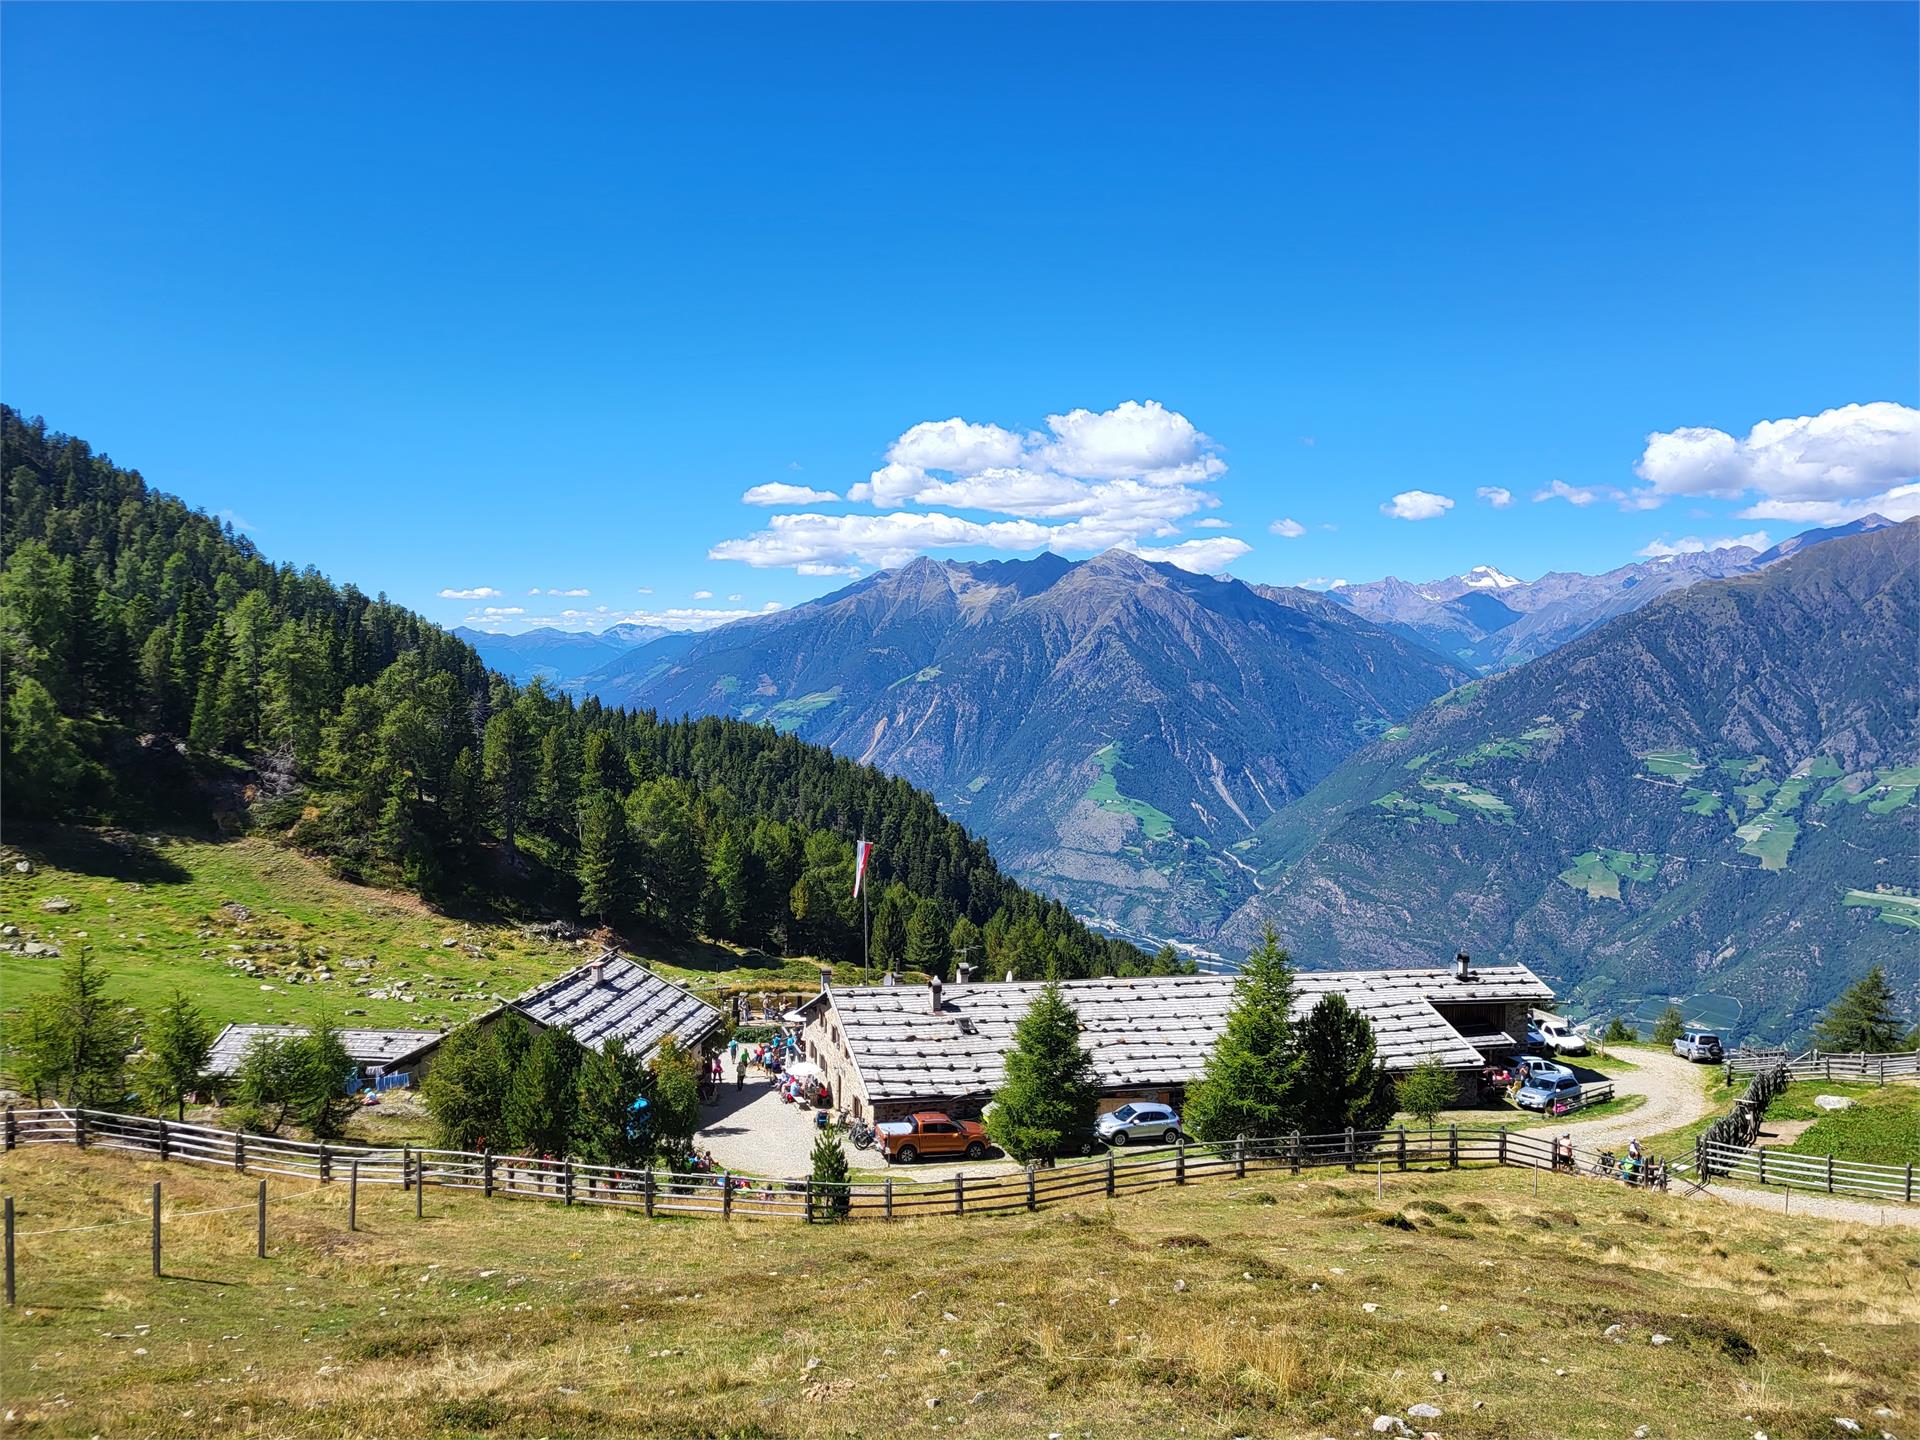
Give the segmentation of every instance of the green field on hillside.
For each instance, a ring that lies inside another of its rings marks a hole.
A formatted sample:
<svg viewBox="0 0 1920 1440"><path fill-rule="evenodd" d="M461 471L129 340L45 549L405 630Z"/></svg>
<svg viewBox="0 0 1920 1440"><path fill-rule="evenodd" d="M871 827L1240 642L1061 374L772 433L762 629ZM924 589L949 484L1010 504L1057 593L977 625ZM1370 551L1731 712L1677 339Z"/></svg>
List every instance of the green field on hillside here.
<svg viewBox="0 0 1920 1440"><path fill-rule="evenodd" d="M1897 1166L1920 1163L1920 1086L1909 1082L1859 1085L1820 1081L1795 1082L1768 1107L1767 1119L1811 1118L1815 1121L1786 1148L1795 1153L1822 1156L1861 1163ZM1836 1111L1820 1109L1813 1101L1819 1095L1845 1096L1854 1102L1848 1108Z"/></svg>
<svg viewBox="0 0 1920 1440"><path fill-rule="evenodd" d="M1121 792L1115 771L1128 767L1122 757L1122 746L1117 742L1111 742L1095 752L1092 758L1100 768L1100 775L1086 792L1086 797L1103 810L1131 816L1140 823L1145 839L1150 842L1165 840L1173 834L1173 822L1170 816L1147 802L1130 797Z"/></svg>
<svg viewBox="0 0 1920 1440"><path fill-rule="evenodd" d="M588 959L595 942L562 943L499 917L462 918L438 912L414 897L348 883L300 853L259 837L220 841L163 834L144 836L69 828L0 849L0 911L23 932L4 943L53 945L66 955L83 946L106 968L116 994L144 1008L156 1007L177 986L193 997L213 1020L295 1022L326 1012L341 1023L431 1029L456 1022ZM813 989L819 972L811 960L784 961L705 942L638 942L629 951L671 978L708 992L725 983ZM4 953L0 960L7 1009L54 983L62 958Z"/></svg>
<svg viewBox="0 0 1920 1440"><path fill-rule="evenodd" d="M1920 896L1853 889L1847 891L1842 903L1844 907L1865 907L1877 910L1879 920L1900 928L1920 929Z"/></svg>
<svg viewBox="0 0 1920 1440"><path fill-rule="evenodd" d="M796 1222L672 1220L428 1190L421 1221L402 1191L362 1191L357 1233L347 1232L345 1187L272 1181L268 1259L252 1258L252 1179L73 1150L33 1149L0 1160L0 1183L20 1204L20 1307L5 1314L0 1376L19 1433L161 1437L360 1436L832 1437L956 1433L980 1436L1369 1436L1374 1416L1434 1406L1424 1426L1461 1440L1550 1433L1560 1440L1616 1440L1643 1425L1658 1433L1811 1435L1836 1433L1831 1417L1920 1409L1912 1356L1920 1347L1910 1233L1761 1213L1564 1177L1500 1169L1383 1176L1259 1173L1039 1213L807 1226ZM237 1209L166 1224L165 1278L149 1278L142 1206L156 1178L172 1211ZM36 1232L120 1221L130 1224L46 1237Z"/></svg>
<svg viewBox="0 0 1920 1440"><path fill-rule="evenodd" d="M1590 898L1619 900L1621 896L1620 883L1622 879L1645 881L1653 879L1657 871L1658 856L1612 849L1581 854L1557 877L1561 882L1586 893Z"/></svg>

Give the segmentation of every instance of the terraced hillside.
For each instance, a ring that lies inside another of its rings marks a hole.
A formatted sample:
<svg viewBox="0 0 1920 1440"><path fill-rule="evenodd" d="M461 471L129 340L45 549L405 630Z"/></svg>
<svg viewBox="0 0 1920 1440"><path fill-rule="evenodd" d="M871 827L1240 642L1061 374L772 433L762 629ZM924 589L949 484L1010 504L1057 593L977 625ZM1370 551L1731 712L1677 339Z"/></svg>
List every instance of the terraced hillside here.
<svg viewBox="0 0 1920 1440"><path fill-rule="evenodd" d="M1580 1008L1634 1013L1651 998L1712 992L1740 1011L1733 1033L1789 1039L1851 979L1880 962L1910 1003L1920 991L1920 800L1920 688L1909 658L1920 630L1919 521L1810 547L1758 574L1703 584L1660 600L1531 665L1460 687L1347 762L1301 802L1274 818L1245 856L1261 868L1263 891L1226 929L1230 946L1271 918L1305 964L1425 962L1458 949L1535 966Z"/></svg>

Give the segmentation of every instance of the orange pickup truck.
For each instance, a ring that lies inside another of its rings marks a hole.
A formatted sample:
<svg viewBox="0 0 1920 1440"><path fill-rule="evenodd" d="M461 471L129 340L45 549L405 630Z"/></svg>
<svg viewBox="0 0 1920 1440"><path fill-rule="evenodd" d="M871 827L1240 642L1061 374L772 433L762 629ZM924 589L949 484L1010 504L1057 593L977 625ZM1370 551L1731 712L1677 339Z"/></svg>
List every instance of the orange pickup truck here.
<svg viewBox="0 0 1920 1440"><path fill-rule="evenodd" d="M983 1127L975 1121L957 1121L940 1112L918 1112L901 1121L883 1122L875 1127L875 1143L889 1162L910 1163L924 1157L963 1156L968 1159L979 1159L985 1155L989 1144Z"/></svg>

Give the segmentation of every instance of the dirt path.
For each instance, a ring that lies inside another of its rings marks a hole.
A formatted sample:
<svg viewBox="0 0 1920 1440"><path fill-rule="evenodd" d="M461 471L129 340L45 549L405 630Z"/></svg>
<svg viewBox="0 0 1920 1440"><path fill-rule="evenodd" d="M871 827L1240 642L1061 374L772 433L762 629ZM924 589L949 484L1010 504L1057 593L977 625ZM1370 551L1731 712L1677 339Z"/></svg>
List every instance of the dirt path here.
<svg viewBox="0 0 1920 1440"><path fill-rule="evenodd" d="M1634 1137L1663 1133L1698 1120L1713 1108L1704 1094L1699 1065L1659 1051L1633 1051L1630 1057L1636 1068L1612 1077L1616 1095L1646 1095L1646 1104L1625 1114L1553 1127L1552 1134L1570 1133L1580 1147L1621 1149Z"/></svg>
<svg viewBox="0 0 1920 1440"><path fill-rule="evenodd" d="M1804 1216L1869 1225L1895 1225L1920 1229L1920 1205L1912 1206L1899 1203L1878 1203L1872 1200L1776 1189L1760 1190L1715 1183L1704 1195L1715 1201L1782 1214L1789 1217ZM1683 1189L1677 1180L1672 1189L1677 1193Z"/></svg>

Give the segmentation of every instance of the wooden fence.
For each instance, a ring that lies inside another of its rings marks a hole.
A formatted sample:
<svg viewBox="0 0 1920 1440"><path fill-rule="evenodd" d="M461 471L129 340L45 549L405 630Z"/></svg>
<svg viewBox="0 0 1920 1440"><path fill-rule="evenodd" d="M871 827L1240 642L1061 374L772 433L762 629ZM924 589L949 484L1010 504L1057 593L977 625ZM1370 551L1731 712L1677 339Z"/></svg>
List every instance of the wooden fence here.
<svg viewBox="0 0 1920 1440"><path fill-rule="evenodd" d="M1703 1141L1698 1150L1701 1177L1720 1176L1771 1186L1912 1202L1915 1195L1915 1165L1889 1166L1837 1160L1832 1156L1805 1155L1778 1149L1752 1148Z"/></svg>
<svg viewBox="0 0 1920 1440"><path fill-rule="evenodd" d="M1791 1080L1818 1079L1842 1081L1885 1083L1889 1079L1920 1075L1920 1052L1876 1053L1830 1053L1814 1049L1790 1058L1784 1051L1738 1050L1731 1053L1724 1062L1729 1083L1734 1075L1761 1073L1784 1064Z"/></svg>
<svg viewBox="0 0 1920 1440"><path fill-rule="evenodd" d="M652 1216L694 1215L719 1218L856 1219L886 1220L1038 1209L1088 1196L1110 1197L1215 1178L1330 1168L1395 1170L1490 1165L1556 1169L1553 1141L1547 1135L1476 1126L1253 1138L1218 1143L1180 1142L1172 1146L1002 1174L954 1173L948 1178L893 1177L842 1184L761 1178L729 1173L685 1173L594 1165L572 1160L410 1147L370 1147L290 1140L110 1112L53 1108L6 1112L4 1146L73 1145L222 1168L241 1174L400 1187L418 1192L430 1188L552 1203L617 1207ZM1575 1150L1572 1168L1592 1174L1610 1173L1609 1158Z"/></svg>

